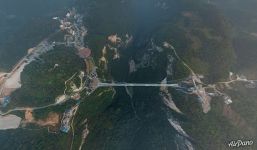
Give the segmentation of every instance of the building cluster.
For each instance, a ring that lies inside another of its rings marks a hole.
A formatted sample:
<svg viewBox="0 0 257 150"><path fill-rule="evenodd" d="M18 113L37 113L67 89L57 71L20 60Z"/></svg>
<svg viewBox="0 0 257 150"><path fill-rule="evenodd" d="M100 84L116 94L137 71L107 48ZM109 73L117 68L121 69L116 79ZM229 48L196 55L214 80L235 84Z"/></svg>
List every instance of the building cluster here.
<svg viewBox="0 0 257 150"><path fill-rule="evenodd" d="M77 55L84 59L86 66L86 71L84 75L84 77L86 81L84 86L87 91L94 91L98 83L98 80L95 65L93 60L91 56L91 49L88 49L90 48L84 46L84 38L87 34L87 30L83 24L83 16L77 13L76 9L73 8L73 9L69 11L64 19L59 19L58 17L52 18L60 21L60 29L66 33L64 37L65 45L68 46L75 47L77 50ZM77 98L80 96L76 93L73 97ZM84 91L84 87L83 88Z"/></svg>
<svg viewBox="0 0 257 150"><path fill-rule="evenodd" d="M64 19L60 19L59 17L55 17L52 19L58 20L60 23L60 29L66 33L64 37L65 45L69 47L73 46L77 48L78 49L80 49L84 47L84 37L85 37L87 33L87 29L83 26L83 19L82 15L78 14L75 8L73 8L73 9L69 11ZM63 44L58 42L58 43L55 44Z"/></svg>
<svg viewBox="0 0 257 150"><path fill-rule="evenodd" d="M100 81L99 81L96 70L96 68L95 66L91 72L87 77L89 79L87 83L88 90L87 88L88 94L89 94L96 90L96 88L97 88Z"/></svg>
<svg viewBox="0 0 257 150"><path fill-rule="evenodd" d="M91 49L88 49L90 48L84 46L84 38L87 34L87 30L83 25L82 19L82 15L78 14L74 8L67 13L65 18L61 19L58 17L52 18L60 21L60 29L65 33L64 38L64 42L54 42L55 45L63 44L68 47L75 47L77 50L77 55L82 58L83 58L86 66L85 72L81 71L79 75L74 75L68 80L65 83L66 89L65 87L64 95L59 96L56 100L56 102L62 103L70 99L78 100L78 101L77 105L68 110L65 111L62 118L60 130L65 133L69 132L69 131L71 127L71 120L76 113L77 110L79 105L80 95L83 90L87 95L88 95L94 91L97 87L99 82L98 79L95 65L92 57L91 56ZM80 81L79 85L74 84L77 82L72 81L77 77L79 77Z"/></svg>
<svg viewBox="0 0 257 150"><path fill-rule="evenodd" d="M204 77L201 75L191 75L187 80L183 81L179 84L185 93L197 95L202 105L203 109L203 110L206 114L210 109L210 104L212 97L221 97L224 101L225 104L228 105L232 103L232 98L225 93L221 92L216 85L204 85L201 81L201 79ZM232 81L234 77L230 76L230 78ZM245 80L245 79L240 78L240 80L246 81ZM238 81L238 78L234 79ZM226 84L225 82L224 84ZM208 89L210 90L207 90Z"/></svg>
<svg viewBox="0 0 257 150"><path fill-rule="evenodd" d="M231 72L229 74L230 83L232 81L236 81L245 82L246 83L245 86L247 88L251 88L252 89L257 87L257 81L255 80L248 80L246 76L242 75L238 75Z"/></svg>

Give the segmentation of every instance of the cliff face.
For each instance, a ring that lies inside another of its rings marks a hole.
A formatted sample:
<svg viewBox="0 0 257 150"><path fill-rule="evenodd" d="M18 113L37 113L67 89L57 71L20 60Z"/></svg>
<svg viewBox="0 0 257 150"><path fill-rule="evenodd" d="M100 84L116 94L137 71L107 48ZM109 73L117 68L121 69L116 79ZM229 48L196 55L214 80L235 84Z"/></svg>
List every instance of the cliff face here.
<svg viewBox="0 0 257 150"><path fill-rule="evenodd" d="M189 73L186 68L175 60L171 66L168 66L169 61L167 55L171 54L171 51L159 49L164 41L167 41L176 47L178 53L197 73L201 73L208 76L210 81L214 81L223 77L230 68L233 61L233 48L232 50L226 21L213 6L200 2L194 2L186 0L182 1L173 0L173 1L160 0L140 1L119 1L115 0L109 1L96 1L92 2L85 0L78 1L81 13L88 9L85 21L89 29L89 35L86 40L91 48L94 50L94 57L97 59L101 58L101 52L104 46L106 49L105 62L108 63L107 79L109 78L114 81L136 83L155 83L160 82L169 74L169 80L178 79L188 76ZM127 95L126 89L120 88L115 88L116 93L110 106L102 113L100 113L97 119L91 118L92 125L89 118L89 134L85 142L84 149L110 149L114 150L124 149L128 150L135 149L161 150L164 149L191 149L194 147L191 143L190 134L188 136L181 125L184 118L180 116L180 107L176 106L180 98L177 97L173 98L176 93L165 93L166 97L160 94L160 88L148 88L138 87L133 89L133 95ZM128 46L124 47L118 44L114 45L108 42L109 35L114 35L121 40L126 34L131 35L134 39ZM113 59L113 48L119 53L119 59ZM133 59L135 68L131 74L129 64ZM193 106L192 109L197 109L201 106ZM87 8L82 7L87 5L91 7ZM192 97L189 101L195 101ZM171 69L167 72L167 68Z"/></svg>
<svg viewBox="0 0 257 150"><path fill-rule="evenodd" d="M136 83L159 83L166 77L168 82L189 76L189 71L177 61L172 59L172 52L162 47L164 41L171 43L176 47L178 55L198 73L208 76L208 81L215 81L221 79L228 71L233 61L233 50L231 46L227 23L221 14L214 7L201 1L181 0L107 0L76 0L77 7L84 16L84 23L89 32L85 42L92 51L92 55L96 61L101 59L104 63L104 69L98 66L103 80ZM129 91L123 88L114 88L114 95L111 89L100 89L89 97L82 97L83 102L74 121L75 135L79 135L86 131L85 143L82 149L103 150L161 150L172 149L191 150L202 145L208 147L211 139L221 147L220 138L210 138L211 133L216 132L209 128L219 125L219 134L223 137L219 118L222 111L217 111L216 105L210 115L204 116L194 97L187 99L171 89L162 89L151 87L135 87ZM53 53L44 55L45 63L35 63L29 66L23 75L23 81L27 81L27 87L16 93L16 101L22 104L26 103L32 105L47 102L63 89L54 87L63 87L61 82L54 77L55 73L44 75L48 68L43 66L57 63L63 66L57 76L63 80L71 73L84 67L79 59L65 49L61 48ZM47 132L42 131L37 134L31 130L31 134L26 134L27 139L22 139L15 148L21 146L28 149L68 149L71 142L71 135L46 135ZM74 148L79 146L81 136L75 136L74 143ZM23 132L16 130L17 136L13 138L18 142ZM133 68L129 69L130 60L134 61ZM39 101L30 101L35 95ZM27 101L19 101L21 96ZM5 135L12 134L6 130ZM48 100L43 96L48 95ZM54 57L59 55L64 57ZM45 81L49 81L46 86ZM127 44L126 38L129 40Z"/></svg>

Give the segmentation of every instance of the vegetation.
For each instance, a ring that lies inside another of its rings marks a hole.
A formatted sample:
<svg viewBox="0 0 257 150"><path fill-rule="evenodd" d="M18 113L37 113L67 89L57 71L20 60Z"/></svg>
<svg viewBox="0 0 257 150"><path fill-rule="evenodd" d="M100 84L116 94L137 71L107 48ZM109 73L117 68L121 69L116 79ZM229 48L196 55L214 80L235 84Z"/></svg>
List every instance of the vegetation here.
<svg viewBox="0 0 257 150"><path fill-rule="evenodd" d="M76 134L74 141L75 141L74 145L74 149L78 149L79 145L80 147L82 136L83 131L86 127L86 124L88 124L88 127L90 131L90 133L92 129L96 128L95 125L99 120L99 117L103 114L104 114L106 110L112 103L112 98L113 94L114 94L112 90L107 88L100 88L102 89L97 89L93 94L88 97L84 97L81 101L81 103L78 111L74 121L75 131L75 136ZM102 125L106 126L105 125L109 126L112 125L107 122L106 122ZM93 133L88 136L94 136Z"/></svg>
<svg viewBox="0 0 257 150"><path fill-rule="evenodd" d="M85 69L85 65L82 59L79 59L74 50L68 48L60 47L56 47L55 49L47 53L42 55L38 60L33 62L24 69L21 76L21 81L22 87L15 92L12 96L11 106L42 106L48 104L55 103L55 98L63 93L65 87L64 82L72 76L73 74ZM55 68L55 64L58 64L59 66Z"/></svg>
<svg viewBox="0 0 257 150"><path fill-rule="evenodd" d="M209 81L214 82L223 78L231 68L234 62L234 53L231 43L229 25L222 15L213 7L199 1L183 0L164 1L171 6L165 10L155 6L155 0L143 1L134 0L122 3L118 0L105 1L101 0L92 1L86 0L78 0L77 4L80 11L86 15L84 22L89 29L89 34L85 41L93 51L96 62L101 55L102 48L107 42L107 36L111 34L128 34L133 35L134 41L131 47L120 51L122 58L118 60L108 60L110 69L107 76L111 76L115 81L146 82L157 82L164 78L167 60L164 58L166 53L162 53L155 58L159 68L145 68L132 75L128 75L128 59L136 58L146 51L150 39L154 39L159 46L164 41L168 41L176 48L178 53L195 71L208 77ZM117 88L115 97L113 91L107 88L100 88L88 97L83 94L79 109L74 121L75 133L74 149L79 147L81 140L82 133L87 122L90 133L86 141L86 148L99 149L125 148L129 149L133 146L139 149L145 146L150 150L163 149L173 147L175 133L168 123L164 107L160 99L158 88L134 88L134 96L131 100L123 89ZM53 103L56 96L62 94L64 87L64 82L74 73L84 69L83 60L79 59L73 51L62 47L57 47L52 51L43 55L39 60L26 67L22 75L22 88L15 92L11 106L35 106ZM242 136L246 139L248 133L244 133L230 122L223 114L223 103L218 99L213 100L211 113L203 114L196 97L185 97L175 91L171 91L174 100L185 116L175 115L176 119L185 121L182 126L192 138L197 149L226 149L226 142L231 139ZM46 131L40 131L37 135L34 131L25 135L29 139L34 139L29 142L21 139L22 148L51 149L68 149L71 139L71 134L48 135ZM175 62L174 79L181 79L189 74L188 70L179 62ZM54 107L44 111L36 111L36 118L44 117L50 111L62 112L67 107ZM245 111L246 108L239 108L235 106L238 112ZM61 65L51 71L55 63ZM19 136L22 132L18 130L13 132ZM254 125L256 121L246 120ZM6 136L13 133L5 131ZM14 137L14 141L19 141L18 137ZM238 101L235 105L242 105ZM251 107L252 112L255 107ZM104 147L107 142L108 146Z"/></svg>
<svg viewBox="0 0 257 150"><path fill-rule="evenodd" d="M68 150L69 148L69 143L66 142L68 139L67 135L60 133L58 134L48 133L47 129L36 129L32 130L26 129L19 129L15 130L10 130L0 131L1 137L0 141L1 147L1 149L13 149L26 150L31 149L44 150L48 150L59 149Z"/></svg>
<svg viewBox="0 0 257 150"><path fill-rule="evenodd" d="M233 47L232 49L231 40L229 26L228 22L224 18L214 7L206 4L198 4L197 2L193 2L193 4L184 2L184 6L180 13L178 18L175 23L168 21L162 24L156 36L159 41L168 40L176 48L179 55L198 73L208 76L210 81L216 81L222 78L226 77L234 62L235 57ZM178 71L181 69L181 65L177 64L179 65L174 68Z"/></svg>
<svg viewBox="0 0 257 150"><path fill-rule="evenodd" d="M244 114L242 118L246 119L248 124L243 130L239 122L232 121L228 116L224 115L224 103L222 99L213 99L211 106L212 109L209 113L205 114L202 111L202 109L198 101L195 97L187 96L182 95L182 94L172 90L173 95L173 99L174 99L177 105L185 115L186 119L182 125L183 129L189 134L194 141L197 150L205 150L207 146L209 150L214 150L218 149L223 150L228 150L228 143L233 140L237 140L239 138L244 140L255 139L256 137L255 130L253 134L252 131L247 129L248 125L254 127L253 122L256 123L256 119L249 117L251 115L246 116L247 114L246 112L252 114L256 111L251 110L251 111L245 109L249 109L249 105L242 110L243 102L239 102L239 99L233 97L233 102L232 109L238 113L238 109L242 109L239 114ZM240 106L234 106L234 102L237 105L242 105ZM256 147L252 147L249 149L256 149ZM240 100L244 100L241 97ZM253 107L254 109L255 102Z"/></svg>

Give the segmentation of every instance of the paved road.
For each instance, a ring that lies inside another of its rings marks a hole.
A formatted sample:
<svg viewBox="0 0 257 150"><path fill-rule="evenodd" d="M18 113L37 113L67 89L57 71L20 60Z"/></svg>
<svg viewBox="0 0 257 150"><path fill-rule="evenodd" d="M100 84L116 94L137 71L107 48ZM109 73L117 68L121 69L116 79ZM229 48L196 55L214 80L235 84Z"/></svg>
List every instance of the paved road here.
<svg viewBox="0 0 257 150"><path fill-rule="evenodd" d="M28 109L33 110L38 110L43 109L54 106L58 105L58 103L52 103L54 104L45 105L47 106L33 107L20 107L9 110L7 112L1 113L0 111L0 116L4 116L16 111L24 111Z"/></svg>

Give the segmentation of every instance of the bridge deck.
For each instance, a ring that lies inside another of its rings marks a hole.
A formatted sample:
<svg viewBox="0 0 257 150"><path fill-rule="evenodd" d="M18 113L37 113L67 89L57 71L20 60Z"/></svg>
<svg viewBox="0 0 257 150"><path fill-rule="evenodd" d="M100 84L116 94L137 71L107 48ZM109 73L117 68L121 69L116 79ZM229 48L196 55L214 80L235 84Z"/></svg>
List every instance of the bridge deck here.
<svg viewBox="0 0 257 150"><path fill-rule="evenodd" d="M151 83L98 83L98 87L108 87L112 86L113 87L163 87L161 86L172 87L177 88L180 86L177 84L167 84Z"/></svg>

